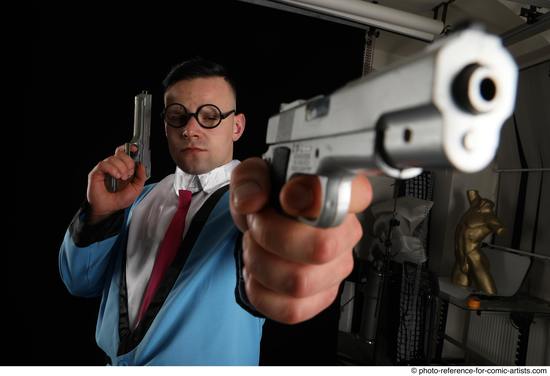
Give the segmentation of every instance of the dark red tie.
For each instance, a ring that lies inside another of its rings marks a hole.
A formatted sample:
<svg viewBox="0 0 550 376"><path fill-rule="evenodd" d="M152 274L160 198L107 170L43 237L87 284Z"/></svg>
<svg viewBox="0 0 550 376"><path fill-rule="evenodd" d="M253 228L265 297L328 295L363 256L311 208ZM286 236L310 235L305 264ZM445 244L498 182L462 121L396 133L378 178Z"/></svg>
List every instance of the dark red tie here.
<svg viewBox="0 0 550 376"><path fill-rule="evenodd" d="M173 217L171 222L159 247L156 258L146 290L144 294L137 318L136 324L139 324L155 294L156 291L166 271L175 258L182 239L185 226L185 219L191 202L192 192L187 190L179 190L179 201L177 210Z"/></svg>

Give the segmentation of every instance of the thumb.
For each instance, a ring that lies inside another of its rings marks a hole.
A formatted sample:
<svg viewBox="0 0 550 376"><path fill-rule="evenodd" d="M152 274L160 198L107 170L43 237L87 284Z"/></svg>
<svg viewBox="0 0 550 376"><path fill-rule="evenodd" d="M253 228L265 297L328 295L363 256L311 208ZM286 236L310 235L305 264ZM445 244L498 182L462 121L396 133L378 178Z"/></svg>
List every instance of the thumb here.
<svg viewBox="0 0 550 376"><path fill-rule="evenodd" d="M134 177L125 181L120 182L120 189L116 192L118 196L119 202L121 202L122 207L126 207L132 203L143 190L146 178L145 167L140 163L136 163L136 171Z"/></svg>

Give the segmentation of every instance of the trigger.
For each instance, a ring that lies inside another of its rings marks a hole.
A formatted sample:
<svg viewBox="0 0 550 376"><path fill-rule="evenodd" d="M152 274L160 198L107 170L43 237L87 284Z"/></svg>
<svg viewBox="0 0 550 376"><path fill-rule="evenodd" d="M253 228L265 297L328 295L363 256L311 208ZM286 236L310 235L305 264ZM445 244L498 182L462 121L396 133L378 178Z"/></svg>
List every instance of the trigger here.
<svg viewBox="0 0 550 376"><path fill-rule="evenodd" d="M318 218L313 220L300 217L300 220L305 223L318 227L324 228L337 226L342 223L348 212L351 199L351 179L346 177L342 178L326 178L320 177L323 194L323 200L321 212Z"/></svg>
<svg viewBox="0 0 550 376"><path fill-rule="evenodd" d="M137 144L133 143L126 143L125 146L125 152L126 154L134 159L138 156L139 151L139 148ZM134 152L131 149L132 145L137 147L138 149L138 151Z"/></svg>

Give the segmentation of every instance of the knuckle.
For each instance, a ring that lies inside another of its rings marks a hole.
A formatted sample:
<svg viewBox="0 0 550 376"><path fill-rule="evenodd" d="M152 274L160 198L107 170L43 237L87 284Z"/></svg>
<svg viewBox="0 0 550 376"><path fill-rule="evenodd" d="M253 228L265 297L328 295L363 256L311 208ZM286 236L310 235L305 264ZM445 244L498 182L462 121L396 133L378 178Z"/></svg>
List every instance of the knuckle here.
<svg viewBox="0 0 550 376"><path fill-rule="evenodd" d="M299 298L304 297L309 295L310 283L310 277L309 279L306 273L293 272L289 275L286 284L286 293L294 297Z"/></svg>
<svg viewBox="0 0 550 376"><path fill-rule="evenodd" d="M246 267L247 271L250 272L251 267L250 254L247 248L243 247L242 254L242 262L244 267Z"/></svg>
<svg viewBox="0 0 550 376"><path fill-rule="evenodd" d="M261 302L258 298L258 293L257 295L252 282L252 280L249 276L249 278L246 278L244 283L245 285L245 289L246 295L249 301L255 308L260 309L261 307Z"/></svg>
<svg viewBox="0 0 550 376"><path fill-rule="evenodd" d="M254 214L248 214L247 217L248 225L252 230L252 237L260 246L265 247L270 244L270 235L271 237L270 227L265 224L260 215Z"/></svg>
<svg viewBox="0 0 550 376"><path fill-rule="evenodd" d="M257 277L260 276L261 278L261 270L259 266L259 263L254 256L254 252L248 251L244 251L243 249L243 260L244 266L248 274L258 280L262 279Z"/></svg>
<svg viewBox="0 0 550 376"><path fill-rule="evenodd" d="M111 164L109 160L110 159L106 159L98 163L97 167L96 165L97 171L105 171L109 169L110 169Z"/></svg>
<svg viewBox="0 0 550 376"><path fill-rule="evenodd" d="M118 167L117 166L116 159L113 157L109 157L100 162L102 168L106 169L110 169Z"/></svg>
<svg viewBox="0 0 550 376"><path fill-rule="evenodd" d="M243 257L243 261L247 262L246 261L246 257L248 256L248 252L250 248L250 231L246 231L243 233L242 240Z"/></svg>
<svg viewBox="0 0 550 376"><path fill-rule="evenodd" d="M333 259L339 246L337 237L333 236L329 236L325 234L318 236L314 244L313 251L311 259L312 262L318 264L323 264L328 262Z"/></svg>

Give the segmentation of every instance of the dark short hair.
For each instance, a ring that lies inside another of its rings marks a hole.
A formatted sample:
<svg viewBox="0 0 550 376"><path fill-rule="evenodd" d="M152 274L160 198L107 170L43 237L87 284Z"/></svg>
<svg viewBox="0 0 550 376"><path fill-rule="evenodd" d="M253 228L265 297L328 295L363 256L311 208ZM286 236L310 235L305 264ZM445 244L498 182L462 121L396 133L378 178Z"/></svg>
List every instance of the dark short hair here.
<svg viewBox="0 0 550 376"><path fill-rule="evenodd" d="M229 84L236 98L236 86L234 80L229 74L226 68L220 64L200 57L195 57L193 58L182 62L172 68L163 81L163 87L165 92L172 85L180 81L198 78L221 77Z"/></svg>

